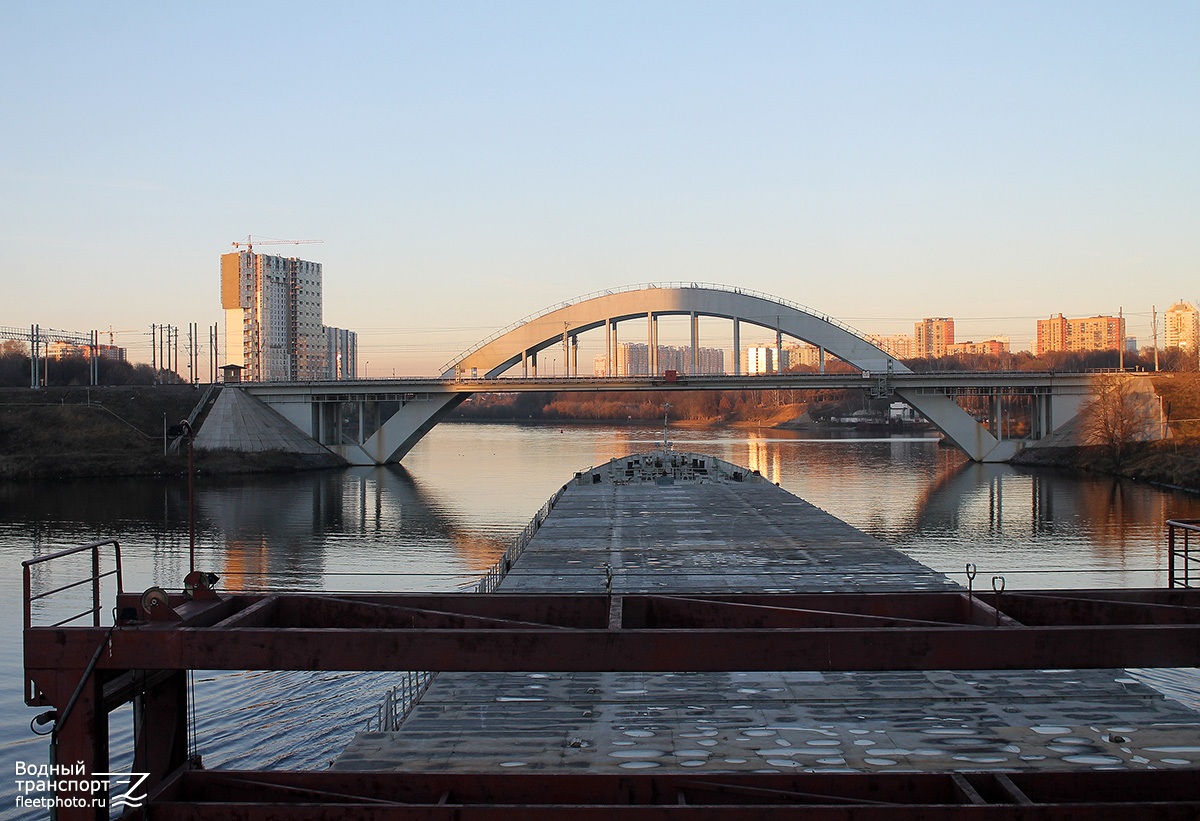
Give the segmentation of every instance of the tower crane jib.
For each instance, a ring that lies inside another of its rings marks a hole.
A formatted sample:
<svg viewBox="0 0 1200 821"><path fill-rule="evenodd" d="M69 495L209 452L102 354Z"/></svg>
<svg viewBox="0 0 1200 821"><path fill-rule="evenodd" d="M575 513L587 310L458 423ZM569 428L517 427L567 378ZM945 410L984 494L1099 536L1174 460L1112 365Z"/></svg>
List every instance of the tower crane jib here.
<svg viewBox="0 0 1200 821"><path fill-rule="evenodd" d="M323 243L323 239L297 239L293 240L262 237L256 239L251 235L247 235L245 241L232 241L231 246L236 249L244 249L252 253L254 245L290 245L319 244Z"/></svg>

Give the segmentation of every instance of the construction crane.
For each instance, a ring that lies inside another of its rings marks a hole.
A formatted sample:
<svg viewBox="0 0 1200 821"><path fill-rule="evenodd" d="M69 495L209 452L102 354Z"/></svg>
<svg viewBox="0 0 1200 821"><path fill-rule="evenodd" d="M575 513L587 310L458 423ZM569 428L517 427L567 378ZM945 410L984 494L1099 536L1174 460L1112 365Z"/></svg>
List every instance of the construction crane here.
<svg viewBox="0 0 1200 821"><path fill-rule="evenodd" d="M252 235L248 235L245 241L235 241L231 243L232 247L239 249L243 248L252 253L254 245L287 245L320 244L324 241L320 239L307 239L291 240L263 237L256 240Z"/></svg>
<svg viewBox="0 0 1200 821"><path fill-rule="evenodd" d="M111 324L108 328L107 333L110 339L110 346L115 346L115 335L119 333L126 333L141 332L141 329L122 329L114 330Z"/></svg>

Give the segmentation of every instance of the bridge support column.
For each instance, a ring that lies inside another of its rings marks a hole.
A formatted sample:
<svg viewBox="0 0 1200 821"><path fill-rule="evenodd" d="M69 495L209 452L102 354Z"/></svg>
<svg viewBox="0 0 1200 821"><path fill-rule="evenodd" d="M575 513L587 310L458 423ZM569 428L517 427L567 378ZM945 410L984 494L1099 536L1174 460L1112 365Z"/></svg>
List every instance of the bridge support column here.
<svg viewBox="0 0 1200 821"><path fill-rule="evenodd" d="M826 371L826 360L825 356L826 352L824 347L818 347L819 355L819 373L824 374Z"/></svg>
<svg viewBox="0 0 1200 821"><path fill-rule="evenodd" d="M658 316L652 312L648 312L648 375L658 375L659 371L658 346Z"/></svg>
<svg viewBox="0 0 1200 821"><path fill-rule="evenodd" d="M611 341L612 345L610 359L610 375L615 376L620 375L617 363L617 351L619 346L618 337L618 324L616 320L610 320L611 326Z"/></svg>
<svg viewBox="0 0 1200 821"><path fill-rule="evenodd" d="M571 335L571 377L578 377L578 335Z"/></svg>
<svg viewBox="0 0 1200 821"><path fill-rule="evenodd" d="M699 333L699 318L697 313L693 311L690 315L690 336L691 340L690 363L690 375L696 375L699 373L699 359L698 355Z"/></svg>
<svg viewBox="0 0 1200 821"><path fill-rule="evenodd" d="M923 394L910 389L896 389L895 395L917 410L952 442L961 449L974 461L988 461L988 457L996 448L999 440L960 407L950 397L940 394Z"/></svg>
<svg viewBox="0 0 1200 821"><path fill-rule="evenodd" d="M614 361L612 349L612 323L610 319L605 319L604 323L605 327L605 348L606 370L605 375L610 377L614 375Z"/></svg>
<svg viewBox="0 0 1200 821"><path fill-rule="evenodd" d="M740 320L734 317L733 324L733 358L734 362L733 375L741 375L741 366L740 362L741 352L740 329Z"/></svg>
<svg viewBox="0 0 1200 821"><path fill-rule="evenodd" d="M466 393L418 395L419 399L403 402L399 409L362 442L336 445L328 447L352 465L366 466L380 465L398 461L413 448L427 432L467 397Z"/></svg>
<svg viewBox="0 0 1200 821"><path fill-rule="evenodd" d="M1052 394L1036 394L1031 397L1031 438L1037 440L1043 439L1053 431L1052 415L1053 399Z"/></svg>

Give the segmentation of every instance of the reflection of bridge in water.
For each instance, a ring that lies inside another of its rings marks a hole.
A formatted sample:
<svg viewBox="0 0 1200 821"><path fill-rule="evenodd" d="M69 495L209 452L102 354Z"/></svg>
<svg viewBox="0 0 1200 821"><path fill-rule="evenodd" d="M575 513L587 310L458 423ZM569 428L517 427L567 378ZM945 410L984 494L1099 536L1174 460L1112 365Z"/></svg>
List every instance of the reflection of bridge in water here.
<svg viewBox="0 0 1200 821"><path fill-rule="evenodd" d="M856 388L909 404L974 461L1007 461L1023 444L1003 437L1004 400L1017 395L1030 398L1030 439L1039 440L1076 416L1092 384L1087 374L1021 373L914 373L901 362L840 322L799 305L765 295L721 286L692 284L640 287L603 292L553 307L497 332L447 364L440 379L247 384L243 387L317 442L354 464L381 464L399 460L439 421L471 394L504 391L584 391ZM733 350L740 351L742 324L772 331L779 349L785 336L807 342L819 349L819 374L743 375L739 356L734 357L733 375L700 375L698 365L701 317L732 322ZM691 356L683 373L669 378L658 368L659 318L666 316L688 317ZM650 377L627 377L612 374L619 338L626 341L630 326L640 324L648 345ZM578 338L585 333L602 334L608 372L605 377L579 377ZM538 353L561 346L565 376L547 379L537 373ZM959 406L956 397L986 397L989 410L986 427ZM857 369L852 375L823 373L827 352Z"/></svg>

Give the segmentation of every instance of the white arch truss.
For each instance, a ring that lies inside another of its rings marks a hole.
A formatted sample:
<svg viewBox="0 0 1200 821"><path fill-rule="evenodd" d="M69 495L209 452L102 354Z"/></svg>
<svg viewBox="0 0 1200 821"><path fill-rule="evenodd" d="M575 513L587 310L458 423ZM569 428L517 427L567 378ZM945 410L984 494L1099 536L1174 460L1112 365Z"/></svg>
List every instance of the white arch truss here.
<svg viewBox="0 0 1200 821"><path fill-rule="evenodd" d="M653 340L657 317L675 315L722 318L735 322L735 346L740 322L750 324L811 343L864 370L907 372L903 365L848 326L811 308L759 292L706 283L660 283L625 287L596 292L533 314L489 336L442 367L443 378L466 375L493 378L541 351L571 340L583 333L600 328L613 329L617 323L643 318L648 319L647 340ZM697 333L693 322L693 338Z"/></svg>
<svg viewBox="0 0 1200 821"><path fill-rule="evenodd" d="M504 390L504 373L519 363L527 377L531 361L535 378L538 352L562 343L564 351L563 389L569 389L577 375L578 335L603 327L610 374L617 349L618 323L644 319L644 328L650 354L650 374L661 374L657 361L658 318L673 315L690 317L691 361L683 372L698 375L699 317L716 317L732 321L734 351L740 353L740 327L743 322L775 332L777 348L785 335L808 342L829 353L862 370L872 380L861 383L881 396L894 395L924 415L953 443L975 461L1006 462L1024 445L1018 440L1000 440L955 403L948 392L917 379L893 379L904 375L915 376L905 365L842 322L803 306L761 293L731 287L693 282L631 286L599 292L545 309L491 335L445 365L442 376L423 389L405 388L380 392L381 383L350 385L339 382L316 391L313 384L247 386L295 426L353 464L370 465L398 461L433 427L472 392ZM1036 399L1034 414L1035 440L1067 423L1080 409L1083 398L1076 380L1063 381L1048 373ZM347 437L336 406L347 401L358 404L358 436ZM608 390L604 379L577 382L582 390ZM999 393L994 394L998 430L1000 412ZM734 374L740 371L740 357L735 354ZM681 382L672 388L691 389L686 384ZM747 385L755 379L734 380Z"/></svg>
<svg viewBox="0 0 1200 821"><path fill-rule="evenodd" d="M845 324L805 306L759 292L713 284L692 282L637 285L597 292L544 309L506 327L478 343L443 367L443 378L470 376L494 379L520 363L525 369L540 351L561 344L569 350L578 334L604 327L610 368L616 350L616 323L645 318L651 358L657 354L657 317L672 315L691 316L692 356L698 349L698 317L718 317L734 322L734 348L740 349L740 323L747 323L810 343L864 371L878 373L909 373L908 367ZM999 440L947 396L896 390L896 396L914 407L973 459L981 462L992 458L1007 459L1011 453L995 454ZM401 455L458 402L453 402L401 439L404 443ZM741 364L735 349L735 373Z"/></svg>

